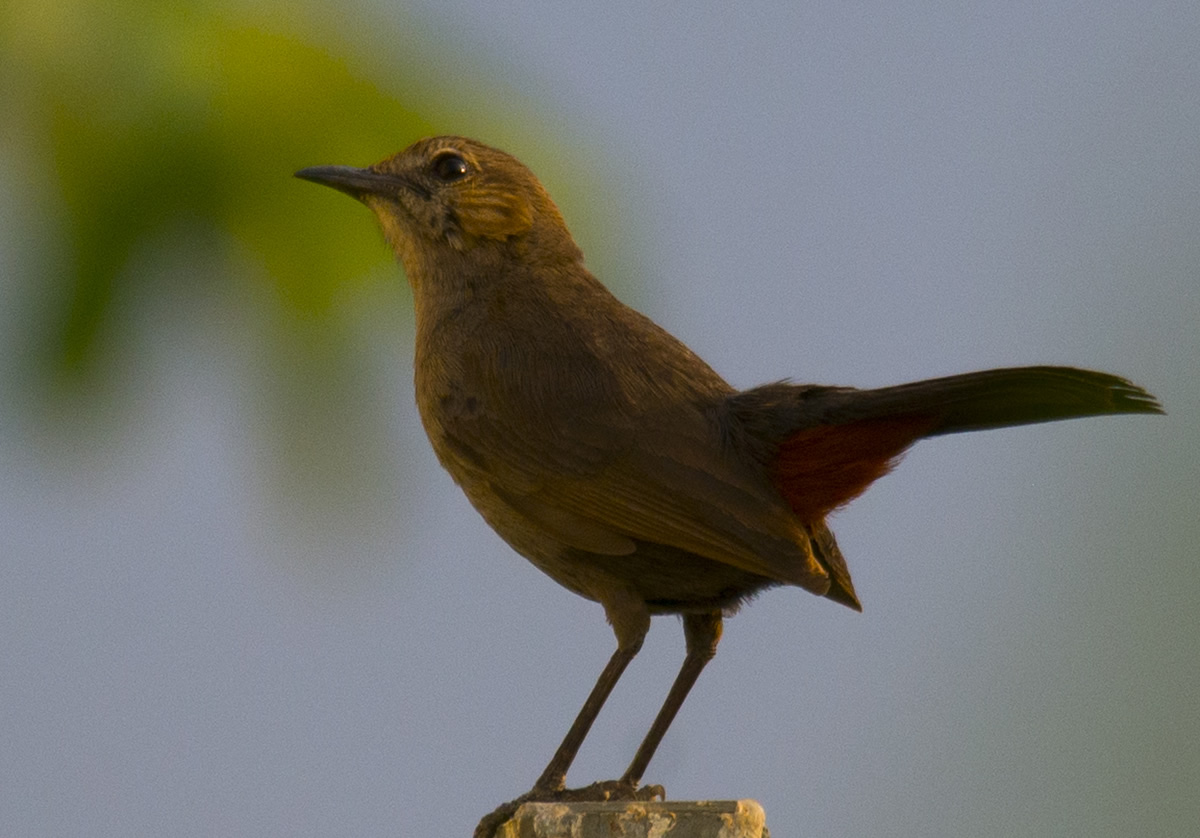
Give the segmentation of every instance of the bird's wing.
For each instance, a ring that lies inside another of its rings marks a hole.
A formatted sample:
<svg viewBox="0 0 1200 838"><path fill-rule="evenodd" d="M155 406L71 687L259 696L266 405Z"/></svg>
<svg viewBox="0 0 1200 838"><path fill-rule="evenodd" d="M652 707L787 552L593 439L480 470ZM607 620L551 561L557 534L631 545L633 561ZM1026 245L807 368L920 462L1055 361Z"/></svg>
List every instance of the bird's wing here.
<svg viewBox="0 0 1200 838"><path fill-rule="evenodd" d="M632 539L669 545L754 573L824 594L831 585L826 571L814 555L807 531L768 482L730 448L713 419L697 409L684 409L651 421L641 416L624 428L611 414L599 423L580 418L568 429L548 429L516 434L483 419L468 431L488 438L487 448L471 446L460 425L458 443L489 452L476 473L500 499L565 544L594 552L619 556L633 551Z"/></svg>
<svg viewBox="0 0 1200 838"><path fill-rule="evenodd" d="M829 589L829 577L813 553L808 534L775 492L745 475L712 443L694 446L665 435L647 445L645 439L601 467L588 480L552 481L540 495L544 501L590 517L630 537L674 546L770 578L796 584L822 595Z"/></svg>

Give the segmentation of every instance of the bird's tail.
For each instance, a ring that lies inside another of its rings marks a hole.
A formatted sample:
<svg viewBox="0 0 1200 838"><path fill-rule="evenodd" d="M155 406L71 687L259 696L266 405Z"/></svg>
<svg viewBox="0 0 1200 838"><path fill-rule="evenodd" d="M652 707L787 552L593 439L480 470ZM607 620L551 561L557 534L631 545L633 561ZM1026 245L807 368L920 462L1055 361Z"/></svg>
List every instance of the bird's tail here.
<svg viewBox="0 0 1200 838"><path fill-rule="evenodd" d="M771 384L732 396L730 408L748 434L762 449L776 486L802 521L814 522L853 499L893 466L900 455L918 439L938 435L1109 414L1162 413L1162 408L1152 394L1116 375L1072 368L1045 366L988 370L870 390L785 384Z"/></svg>
<svg viewBox="0 0 1200 838"><path fill-rule="evenodd" d="M923 415L932 422L922 437L1098 415L1164 412L1157 400L1149 393L1125 379L1111 374L1065 367L1040 366L981 371L872 390L856 390L843 409L848 420L901 415Z"/></svg>

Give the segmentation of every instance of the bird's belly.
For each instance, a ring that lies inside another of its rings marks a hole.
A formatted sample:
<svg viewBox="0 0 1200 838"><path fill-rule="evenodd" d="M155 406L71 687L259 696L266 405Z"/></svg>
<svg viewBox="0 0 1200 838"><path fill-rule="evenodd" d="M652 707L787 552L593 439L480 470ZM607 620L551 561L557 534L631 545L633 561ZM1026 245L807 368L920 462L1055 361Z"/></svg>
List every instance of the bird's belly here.
<svg viewBox="0 0 1200 838"><path fill-rule="evenodd" d="M527 557L540 569L560 584L586 598L602 602L608 589L629 591L646 603L650 612L656 614L720 611L731 615L741 604L761 591L782 584L777 581L676 548L637 540L637 549L629 555L603 555L568 547L550 556Z"/></svg>

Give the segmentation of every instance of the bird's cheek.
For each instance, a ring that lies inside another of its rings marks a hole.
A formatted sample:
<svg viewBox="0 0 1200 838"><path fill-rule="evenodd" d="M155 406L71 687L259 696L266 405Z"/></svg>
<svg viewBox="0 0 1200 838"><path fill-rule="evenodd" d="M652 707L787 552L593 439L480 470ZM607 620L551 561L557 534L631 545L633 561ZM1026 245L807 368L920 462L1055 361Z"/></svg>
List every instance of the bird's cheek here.
<svg viewBox="0 0 1200 838"><path fill-rule="evenodd" d="M374 211L385 239L399 260L407 266L409 262L413 234L406 219L398 215L394 207L374 202L368 202L368 206Z"/></svg>

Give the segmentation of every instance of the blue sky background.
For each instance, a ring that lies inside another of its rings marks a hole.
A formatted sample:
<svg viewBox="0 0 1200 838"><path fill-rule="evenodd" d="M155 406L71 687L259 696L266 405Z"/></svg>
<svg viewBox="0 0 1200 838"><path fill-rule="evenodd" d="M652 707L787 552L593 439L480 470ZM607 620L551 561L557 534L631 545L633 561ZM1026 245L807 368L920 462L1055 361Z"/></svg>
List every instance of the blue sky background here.
<svg viewBox="0 0 1200 838"><path fill-rule="evenodd" d="M928 441L833 522L866 609L861 616L795 589L770 592L727 623L723 642L646 775L677 799L755 797L776 836L1184 835L1200 821L1200 583L1196 572L1200 519L1200 8L1193 3L803 4L474 3L443 0L346 10L371 22L371 48L386 50L394 25L438 45L427 68L451 103L479 77L522 91L521 125L467 121L438 129L477 134L536 165L553 145L558 163L541 172L552 195L564 164L597 187L561 200L602 279L742 387L782 377L869 387L993 366L1055 362L1119 372L1158 394L1170 415L1082 421ZM280 485L252 430L261 359L248 357L237 317L224 308L184 321L150 307L140 311L144 365L129 390L139 418L98 445L72 448L0 405L0 833L8 835L467 835L480 815L526 789L542 770L614 645L600 608L559 589L493 536L433 460L411 401L411 317L402 278L381 246L376 268L390 283L351 302L372 388L360 410L388 432L380 485L364 515L356 495ZM677 620L661 617L591 734L569 778L575 785L620 774L661 702L684 650ZM355 160L281 160L280 177L312 163L370 164L403 144ZM18 265L20 223L0 228L2 261ZM4 217L20 218L16 199L0 190ZM366 226L370 214L329 194Z"/></svg>

